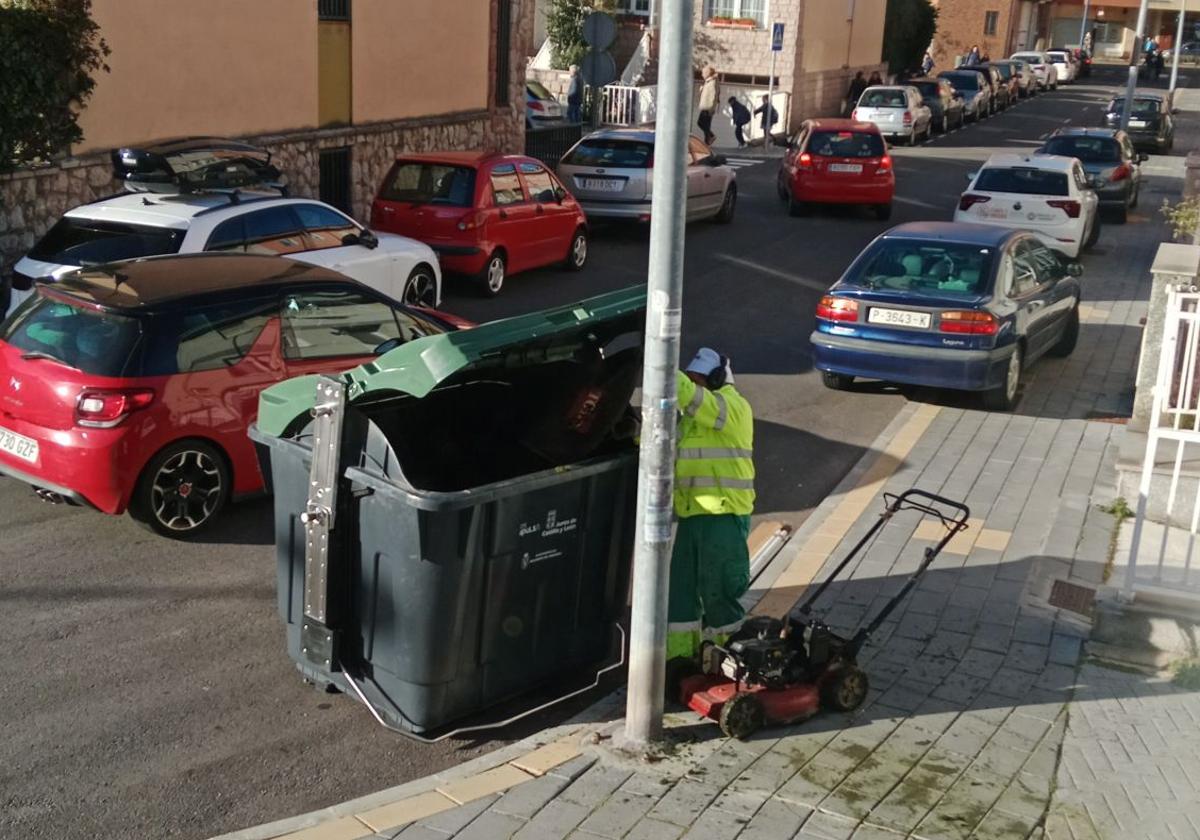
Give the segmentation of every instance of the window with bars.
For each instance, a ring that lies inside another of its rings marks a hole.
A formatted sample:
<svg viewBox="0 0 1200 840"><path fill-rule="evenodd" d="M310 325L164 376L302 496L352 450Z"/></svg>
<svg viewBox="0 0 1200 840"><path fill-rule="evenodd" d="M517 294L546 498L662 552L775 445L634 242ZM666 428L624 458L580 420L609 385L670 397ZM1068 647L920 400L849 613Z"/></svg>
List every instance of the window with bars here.
<svg viewBox="0 0 1200 840"><path fill-rule="evenodd" d="M494 101L496 106L506 106L510 104L510 65L512 10L512 0L498 0L497 7L496 34L495 83Z"/></svg>
<svg viewBox="0 0 1200 840"><path fill-rule="evenodd" d="M986 11L985 16L984 35L989 36L993 36L997 34L999 13L996 11Z"/></svg>
<svg viewBox="0 0 1200 840"><path fill-rule="evenodd" d="M639 15L644 16L649 16L651 0L616 0L615 9L618 13Z"/></svg>
<svg viewBox="0 0 1200 840"><path fill-rule="evenodd" d="M351 0L318 0L318 19L323 20L350 21L350 8Z"/></svg>
<svg viewBox="0 0 1200 840"><path fill-rule="evenodd" d="M767 24L767 0L705 0L705 20L720 19L727 19L736 21L745 20L753 20L758 28L765 28Z"/></svg>

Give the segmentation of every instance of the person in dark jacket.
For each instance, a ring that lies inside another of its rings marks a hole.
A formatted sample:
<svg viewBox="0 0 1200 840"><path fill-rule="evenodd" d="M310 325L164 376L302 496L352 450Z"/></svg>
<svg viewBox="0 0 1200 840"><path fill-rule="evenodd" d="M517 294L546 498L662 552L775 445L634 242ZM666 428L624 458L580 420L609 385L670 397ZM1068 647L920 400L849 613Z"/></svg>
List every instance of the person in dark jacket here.
<svg viewBox="0 0 1200 840"><path fill-rule="evenodd" d="M762 103L754 112L756 116L760 114L762 115L761 119L764 138L764 143L769 143L773 126L777 123L779 118L777 110L769 102L768 95L764 94L761 99Z"/></svg>
<svg viewBox="0 0 1200 840"><path fill-rule="evenodd" d="M935 65L934 59L929 51L926 51L923 58L921 66L921 74L928 77Z"/></svg>
<svg viewBox="0 0 1200 840"><path fill-rule="evenodd" d="M858 102L868 85L862 70L856 72L855 76L850 83L847 95L847 107L845 113L848 113L856 107Z"/></svg>
<svg viewBox="0 0 1200 840"><path fill-rule="evenodd" d="M873 71L868 80L868 86L875 86L884 84L883 80L879 71Z"/></svg>
<svg viewBox="0 0 1200 840"><path fill-rule="evenodd" d="M748 108L740 102L733 96L729 96L728 101L732 122L734 126L734 132L738 149L744 148L747 144L743 133L745 128L751 122L751 114Z"/></svg>
<svg viewBox="0 0 1200 840"><path fill-rule="evenodd" d="M583 99L583 85L578 65L571 65L569 69L569 78L567 94L567 120L571 123L580 123L582 119L581 110Z"/></svg>

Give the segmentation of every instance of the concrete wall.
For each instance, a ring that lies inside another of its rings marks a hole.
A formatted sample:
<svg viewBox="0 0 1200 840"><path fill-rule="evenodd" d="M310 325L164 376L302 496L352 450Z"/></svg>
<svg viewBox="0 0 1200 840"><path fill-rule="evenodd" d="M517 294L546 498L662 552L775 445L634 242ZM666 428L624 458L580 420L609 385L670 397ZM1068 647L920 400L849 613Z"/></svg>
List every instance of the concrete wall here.
<svg viewBox="0 0 1200 840"><path fill-rule="evenodd" d="M488 105L489 85L489 49L493 39L490 0L355 0L353 7L353 39L352 68L354 121L361 123L482 109ZM521 61L512 65L513 72L523 71L525 50Z"/></svg>
<svg viewBox="0 0 1200 840"><path fill-rule="evenodd" d="M878 63L881 56L886 0L810 0L804 4L804 15L802 27L801 71L807 73Z"/></svg>
<svg viewBox="0 0 1200 840"><path fill-rule="evenodd" d="M113 53L107 60L112 73L98 75L96 89L80 119L85 139L74 151L78 153L133 142L197 134L235 135L313 127L317 116L317 19L314 0L190 0L167 3L162 0L94 0L93 15Z"/></svg>

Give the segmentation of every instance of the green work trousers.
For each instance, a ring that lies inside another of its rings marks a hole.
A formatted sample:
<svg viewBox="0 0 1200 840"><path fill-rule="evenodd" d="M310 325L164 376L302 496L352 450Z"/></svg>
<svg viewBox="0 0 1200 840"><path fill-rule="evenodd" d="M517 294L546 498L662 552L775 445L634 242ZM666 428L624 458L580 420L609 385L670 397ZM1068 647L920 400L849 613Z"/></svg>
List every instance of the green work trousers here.
<svg viewBox="0 0 1200 840"><path fill-rule="evenodd" d="M698 655L701 642L705 637L721 643L742 623L744 612L739 600L749 587L749 558L747 542L750 524L750 516L723 514L685 517L678 521L671 563L668 617L667 659Z"/></svg>

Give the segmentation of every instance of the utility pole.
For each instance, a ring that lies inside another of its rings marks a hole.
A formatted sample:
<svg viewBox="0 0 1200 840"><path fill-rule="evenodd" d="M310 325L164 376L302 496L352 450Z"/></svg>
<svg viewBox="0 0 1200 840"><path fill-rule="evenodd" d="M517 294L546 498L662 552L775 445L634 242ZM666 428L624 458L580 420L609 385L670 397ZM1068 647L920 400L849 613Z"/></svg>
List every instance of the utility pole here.
<svg viewBox="0 0 1200 840"><path fill-rule="evenodd" d="M1127 82L1120 124L1121 130L1127 130L1130 118L1134 95L1137 83L1139 62L1143 43L1146 37L1145 29L1147 20L1149 0L1141 0L1135 32L1135 42L1132 49Z"/></svg>
<svg viewBox="0 0 1200 840"><path fill-rule="evenodd" d="M1168 102L1173 108L1173 98L1177 85L1178 73L1186 13L1186 0L1180 0L1180 9L1178 15L1177 30L1174 45L1172 67L1169 86Z"/></svg>
<svg viewBox="0 0 1200 840"><path fill-rule="evenodd" d="M661 738L664 697L668 594L671 551L677 402L676 372L679 366L686 195L686 154L692 105L692 0L670 0L659 5L661 39L658 84L659 93L653 174L642 406L642 419L633 580L625 739L627 746L640 749Z"/></svg>

